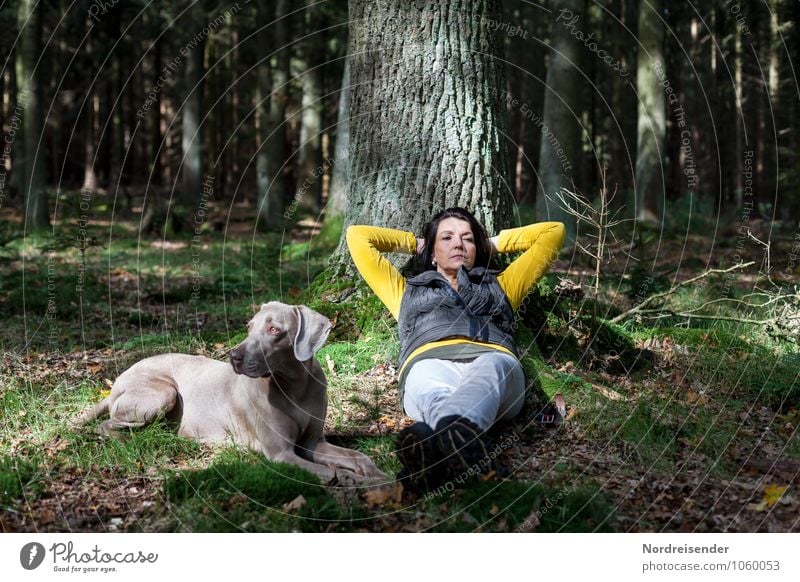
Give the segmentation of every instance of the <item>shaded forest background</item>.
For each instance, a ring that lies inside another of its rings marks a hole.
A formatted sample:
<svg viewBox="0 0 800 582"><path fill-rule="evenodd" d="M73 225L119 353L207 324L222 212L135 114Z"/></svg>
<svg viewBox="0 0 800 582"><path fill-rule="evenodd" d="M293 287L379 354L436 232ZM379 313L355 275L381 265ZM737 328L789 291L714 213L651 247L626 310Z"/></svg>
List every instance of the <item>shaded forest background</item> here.
<svg viewBox="0 0 800 582"><path fill-rule="evenodd" d="M19 221L27 213L27 228L60 221L59 204L81 206L81 196L107 195L120 216L138 217L143 233L188 230L199 206L210 201L246 206L260 228L283 229L299 217L295 210L317 214L325 207L343 213L347 195L348 3L259 0L226 3L178 2L165 6L134 0L32 2L12 0L1 5L0 73L2 162L0 166L0 219ZM531 3L507 0L498 21L486 23L502 40L508 121L504 145L512 162L509 188L518 204L537 204L537 219L548 212L542 191L570 185L591 197L600 189L602 167L607 167L607 185L620 191L616 204L656 222L675 201L690 199L695 208L738 224L741 216L796 222L800 212L798 149L798 3L785 0L720 1L701 3L632 1ZM571 87L564 75L548 78L551 50L572 41ZM541 142L549 140L563 150L555 188L548 180L548 159ZM568 110L544 111L548 82ZM656 98L643 86L641 65L655 72ZM656 164L641 165L647 140L656 140ZM651 180L664 200L648 203L645 198Z"/></svg>

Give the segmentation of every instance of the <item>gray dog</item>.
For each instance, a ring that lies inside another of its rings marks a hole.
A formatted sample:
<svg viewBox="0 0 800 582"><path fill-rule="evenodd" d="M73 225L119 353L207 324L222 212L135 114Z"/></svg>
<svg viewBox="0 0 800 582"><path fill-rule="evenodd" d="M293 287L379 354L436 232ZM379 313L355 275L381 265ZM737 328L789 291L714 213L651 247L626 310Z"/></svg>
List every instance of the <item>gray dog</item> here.
<svg viewBox="0 0 800 582"><path fill-rule="evenodd" d="M142 427L161 417L179 423L179 434L206 443L223 443L233 441L263 454L270 459L299 465L328 481L335 476L361 480L376 480L386 478L369 457L359 452L329 444L324 440L323 427L327 409L326 377L313 355L323 346L332 325L327 318L304 306L290 306L276 301L264 304L248 324L248 337L230 352L230 365L201 356L167 354L144 359L127 370L116 380L108 397L73 420L75 428L109 413L110 418L100 426L103 434L112 435L121 428Z"/></svg>

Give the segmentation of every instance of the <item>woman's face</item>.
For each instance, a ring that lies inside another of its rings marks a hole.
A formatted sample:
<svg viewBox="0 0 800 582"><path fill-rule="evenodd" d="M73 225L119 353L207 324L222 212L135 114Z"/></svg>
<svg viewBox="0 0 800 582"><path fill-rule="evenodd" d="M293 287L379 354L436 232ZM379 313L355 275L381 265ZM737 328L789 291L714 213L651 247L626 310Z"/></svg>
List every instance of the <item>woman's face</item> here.
<svg viewBox="0 0 800 582"><path fill-rule="evenodd" d="M434 265L441 274L456 274L462 265L468 269L473 267L476 255L476 246L474 236L469 222L455 217L450 217L443 220L439 223L432 257Z"/></svg>

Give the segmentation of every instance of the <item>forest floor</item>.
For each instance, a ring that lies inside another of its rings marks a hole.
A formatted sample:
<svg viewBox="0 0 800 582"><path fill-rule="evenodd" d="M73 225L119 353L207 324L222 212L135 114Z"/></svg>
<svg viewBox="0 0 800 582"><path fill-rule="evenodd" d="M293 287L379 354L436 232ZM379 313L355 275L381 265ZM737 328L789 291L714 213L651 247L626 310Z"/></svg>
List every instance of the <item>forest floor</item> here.
<svg viewBox="0 0 800 582"><path fill-rule="evenodd" d="M66 420L102 396L119 373L144 356L171 351L200 354L219 359L241 339L254 306L268 300L305 301L335 320L334 332L318 356L329 379L328 440L367 452L389 476L400 469L392 448L396 433L410 421L398 406L395 363L398 349L393 322L374 297L349 285L312 283L338 241L338 227L304 224L286 235L246 232L247 207L241 207L237 236L204 230L200 241L184 236L138 236L134 222L116 221L112 239L108 223L98 219L86 229L88 244L75 244L76 220L67 218L48 235L15 238L13 220L3 221L7 239L0 247L0 298L2 365L0 378L0 532L157 531L584 531L777 532L800 531L800 386L797 342L773 338L760 326L674 316L654 322L634 319L620 326L586 324L594 303L585 299L555 300L547 291L564 278L587 286L592 266L576 254L560 259L537 292L555 307L546 317L533 302L520 336L526 370L534 383L526 409L515 421L495 428L492 435L511 474L507 479L452 485L417 498L392 482L368 489L321 484L312 475L231 447L210 448L179 437L163 426L152 426L120 440L99 438L93 431L71 432ZM734 260L764 259L758 244L739 249L735 236L717 237L707 234L669 234L649 244L648 294ZM641 269L632 269L621 250L606 268L599 305L601 317L609 319L642 299ZM672 296L664 305L676 312L722 296L740 298L767 284L755 269L733 277L711 277ZM533 420L543 393L550 398L560 392L567 400L567 418L555 429L544 429ZM791 252L792 233L771 232L773 264ZM798 282L777 268L771 282L787 290Z"/></svg>

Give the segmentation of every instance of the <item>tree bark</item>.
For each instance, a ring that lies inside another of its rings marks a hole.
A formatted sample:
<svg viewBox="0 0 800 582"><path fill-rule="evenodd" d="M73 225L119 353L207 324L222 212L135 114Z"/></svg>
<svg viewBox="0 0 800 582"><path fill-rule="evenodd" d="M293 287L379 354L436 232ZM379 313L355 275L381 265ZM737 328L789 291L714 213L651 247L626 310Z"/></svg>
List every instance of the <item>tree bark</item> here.
<svg viewBox="0 0 800 582"><path fill-rule="evenodd" d="M538 219L559 221L565 224L568 244L575 241L577 234L576 219L556 203L555 195L563 188L573 189L581 184L572 185L580 165L582 135L581 116L584 110L583 101L584 82L579 68L585 49L575 35L575 31L588 35L584 18L586 0L565 0L554 3L549 60L547 71L543 119L541 127L542 136L539 157L539 183L537 191L536 212Z"/></svg>
<svg viewBox="0 0 800 582"><path fill-rule="evenodd" d="M345 225L362 223L404 229L418 233L433 214L442 209L458 205L473 211L491 235L510 224L512 198L508 155L505 150L506 115L502 93L504 82L499 43L489 23L497 21L498 3L494 0L424 2L355 0L350 3L351 105L351 177ZM331 264L346 265L348 260L343 237Z"/></svg>
<svg viewBox="0 0 800 582"><path fill-rule="evenodd" d="M660 84L662 78L666 78L666 64L664 58L664 25L661 19L661 2L651 3L643 0L640 4L638 39L640 43L637 65L637 91L639 98L636 169L636 212L638 220L659 224L663 219L666 176L664 171L666 122L665 93Z"/></svg>
<svg viewBox="0 0 800 582"><path fill-rule="evenodd" d="M18 89L17 102L23 131L16 133L16 138L22 141L22 156L15 158L15 171L21 171L21 186L24 194L26 227L35 228L48 226L49 222L48 200L46 191L44 121L42 107L42 81L37 61L42 53L42 18L43 4L34 0L21 0L19 4L19 28L21 32L21 41L16 61Z"/></svg>

